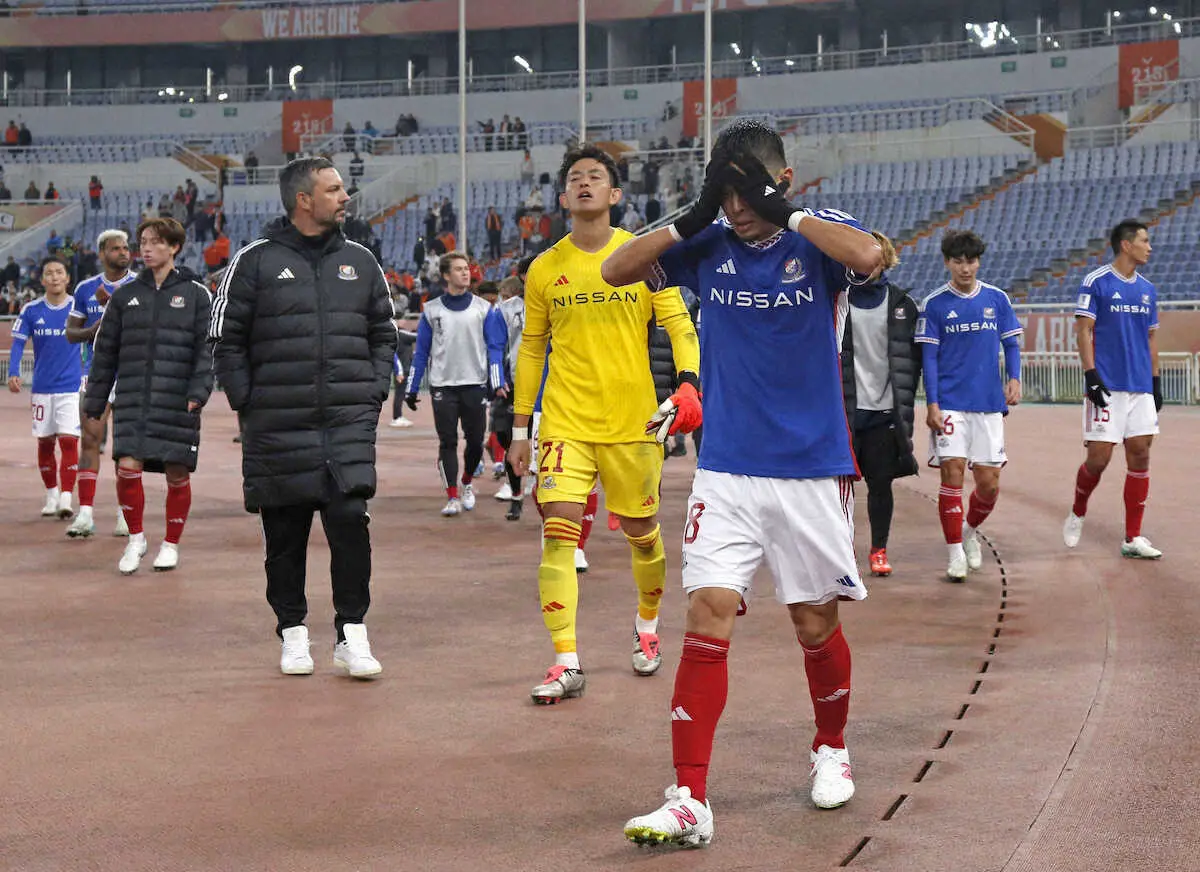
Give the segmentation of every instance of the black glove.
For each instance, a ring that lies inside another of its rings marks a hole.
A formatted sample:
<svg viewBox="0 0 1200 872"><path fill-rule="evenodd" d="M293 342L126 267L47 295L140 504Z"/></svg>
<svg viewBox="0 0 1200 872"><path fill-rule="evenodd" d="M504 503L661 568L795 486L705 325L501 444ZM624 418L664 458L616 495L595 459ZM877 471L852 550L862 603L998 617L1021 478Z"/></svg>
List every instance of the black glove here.
<svg viewBox="0 0 1200 872"><path fill-rule="evenodd" d="M1107 408L1107 402L1106 397L1111 395L1111 391L1107 388L1099 376L1097 370L1093 368L1085 371L1084 375L1086 386L1086 393L1087 397L1093 405L1099 408Z"/></svg>
<svg viewBox="0 0 1200 872"><path fill-rule="evenodd" d="M739 195L754 212L763 219L784 229L789 229L789 219L799 208L786 199L787 184L776 181L756 156L743 152L732 156L732 184Z"/></svg>
<svg viewBox="0 0 1200 872"><path fill-rule="evenodd" d="M1152 376L1152 390L1156 412L1161 411L1164 401L1161 384L1161 376Z"/></svg>
<svg viewBox="0 0 1200 872"><path fill-rule="evenodd" d="M418 402L418 393L407 393L404 401L410 410L415 411L417 410Z"/></svg>
<svg viewBox="0 0 1200 872"><path fill-rule="evenodd" d="M728 155L722 150L715 148L705 170L705 178L698 197L689 210L674 222L675 229L683 239L687 239L701 232L715 221L721 208L725 190L731 181Z"/></svg>

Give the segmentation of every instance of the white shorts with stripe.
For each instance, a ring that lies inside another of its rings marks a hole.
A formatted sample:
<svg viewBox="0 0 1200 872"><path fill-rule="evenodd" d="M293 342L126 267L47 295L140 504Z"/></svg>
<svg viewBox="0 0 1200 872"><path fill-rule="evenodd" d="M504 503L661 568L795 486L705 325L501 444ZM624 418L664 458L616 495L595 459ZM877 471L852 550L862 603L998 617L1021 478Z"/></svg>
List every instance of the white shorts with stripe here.
<svg viewBox="0 0 1200 872"><path fill-rule="evenodd" d="M708 587L732 589L747 595L756 571L764 562L773 576L777 600L784 604L822 604L838 598L864 600L868 594L858 572L853 546L853 490L850 476L813 479L785 479L744 476L697 469L685 524L682 567L683 586L687 592Z"/></svg>
<svg viewBox="0 0 1200 872"><path fill-rule="evenodd" d="M930 467L939 467L942 459L966 459L970 465L1001 467L1007 463L1004 439L1004 417L1002 413L942 411L943 433L935 434L930 430L929 463Z"/></svg>
<svg viewBox="0 0 1200 872"><path fill-rule="evenodd" d="M1085 442L1104 442L1120 444L1127 438L1159 434L1158 415L1155 405L1153 394L1115 391L1107 399L1107 406L1103 408L1095 407L1088 398L1084 400L1083 435Z"/></svg>
<svg viewBox="0 0 1200 872"><path fill-rule="evenodd" d="M63 435L79 437L80 433L80 396L78 392L55 394L31 394L32 433L34 437L41 438Z"/></svg>

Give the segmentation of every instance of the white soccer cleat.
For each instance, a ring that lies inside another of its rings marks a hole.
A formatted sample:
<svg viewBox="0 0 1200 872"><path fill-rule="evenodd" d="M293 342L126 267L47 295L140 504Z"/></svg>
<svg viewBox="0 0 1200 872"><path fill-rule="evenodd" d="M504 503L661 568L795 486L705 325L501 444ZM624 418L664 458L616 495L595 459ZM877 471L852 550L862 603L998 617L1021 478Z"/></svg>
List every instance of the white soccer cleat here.
<svg viewBox="0 0 1200 872"><path fill-rule="evenodd" d="M44 517L57 517L60 495L59 489L56 487L46 490L46 500L40 514Z"/></svg>
<svg viewBox="0 0 1200 872"><path fill-rule="evenodd" d="M124 517L122 510L118 507L117 516L117 520L112 533L113 537L126 537L130 535L127 523Z"/></svg>
<svg viewBox="0 0 1200 872"><path fill-rule="evenodd" d="M94 535L95 529L91 507L85 506L81 506L78 513L66 530L66 535L70 538L88 538Z"/></svg>
<svg viewBox="0 0 1200 872"><path fill-rule="evenodd" d="M983 562L981 548L976 530L968 527L964 528L963 544L963 550L966 558L968 569L974 571L981 569Z"/></svg>
<svg viewBox="0 0 1200 872"><path fill-rule="evenodd" d="M822 744L816 751L810 751L812 785L811 796L814 805L822 809L831 809L843 806L853 797L855 790L848 753L846 749L835 749Z"/></svg>
<svg viewBox="0 0 1200 872"><path fill-rule="evenodd" d="M659 637L657 633L639 633L635 628L633 636L633 643L632 666L635 673L642 676L649 676L655 674L661 666L663 659L661 654Z"/></svg>
<svg viewBox="0 0 1200 872"><path fill-rule="evenodd" d="M947 577L950 581L961 582L967 578L969 570L968 563L964 548L960 545L951 545L949 560L947 571Z"/></svg>
<svg viewBox="0 0 1200 872"><path fill-rule="evenodd" d="M1123 543L1121 549L1121 555L1126 558L1149 559L1158 559L1163 556L1163 552L1153 546L1145 536L1138 536Z"/></svg>
<svg viewBox="0 0 1200 872"><path fill-rule="evenodd" d="M1075 548L1080 541L1085 518L1077 516L1072 512L1065 521L1063 527L1063 536L1064 544L1069 548Z"/></svg>
<svg viewBox="0 0 1200 872"><path fill-rule="evenodd" d="M462 504L458 498L450 498L441 511L442 517L449 517L456 516L462 513L463 509Z"/></svg>
<svg viewBox="0 0 1200 872"><path fill-rule="evenodd" d="M552 705L567 699L583 697L586 687L586 676L581 668L571 668L561 665L554 665L548 670L541 684L534 687L531 692L531 698L535 703L543 705Z"/></svg>
<svg viewBox="0 0 1200 872"><path fill-rule="evenodd" d="M494 494L494 498L498 501L511 501L514 497L510 483L506 480L499 490Z"/></svg>
<svg viewBox="0 0 1200 872"><path fill-rule="evenodd" d="M402 416L394 419L390 422L389 426L393 428L402 429L413 427L413 422Z"/></svg>
<svg viewBox="0 0 1200 872"><path fill-rule="evenodd" d="M73 506L73 494L68 491L60 494L57 506L57 517L62 520L68 520L75 514Z"/></svg>
<svg viewBox="0 0 1200 872"><path fill-rule="evenodd" d="M587 572L590 567L586 554L583 549L576 547L574 555L574 561L576 572L581 574Z"/></svg>
<svg viewBox="0 0 1200 872"><path fill-rule="evenodd" d="M345 669L351 677L361 679L370 679L382 673L382 667L378 660L372 655L365 626L361 624L344 624L343 629L344 641L337 643L334 652L334 666Z"/></svg>
<svg viewBox="0 0 1200 872"><path fill-rule="evenodd" d="M131 575L138 570L142 558L148 550L148 545L144 534L131 535L118 565L119 572L124 575Z"/></svg>
<svg viewBox="0 0 1200 872"><path fill-rule="evenodd" d="M161 545L158 553L153 563L153 570L157 572L174 570L177 567L179 559L179 554L178 545L164 541Z"/></svg>
<svg viewBox="0 0 1200 872"><path fill-rule="evenodd" d="M665 790L666 802L658 809L648 814L632 818L624 825L624 835L628 840L641 845L674 844L686 847L700 847L710 843L714 833L714 823L711 805L693 799L689 788L672 785Z"/></svg>
<svg viewBox="0 0 1200 872"><path fill-rule="evenodd" d="M286 627L282 632L280 667L281 672L285 675L311 675L314 670L314 663L310 653L310 642L308 632L305 626Z"/></svg>
<svg viewBox="0 0 1200 872"><path fill-rule="evenodd" d="M476 504L476 495L474 491L473 484L465 484L462 489L461 499L461 503L463 510L470 511L474 509Z"/></svg>

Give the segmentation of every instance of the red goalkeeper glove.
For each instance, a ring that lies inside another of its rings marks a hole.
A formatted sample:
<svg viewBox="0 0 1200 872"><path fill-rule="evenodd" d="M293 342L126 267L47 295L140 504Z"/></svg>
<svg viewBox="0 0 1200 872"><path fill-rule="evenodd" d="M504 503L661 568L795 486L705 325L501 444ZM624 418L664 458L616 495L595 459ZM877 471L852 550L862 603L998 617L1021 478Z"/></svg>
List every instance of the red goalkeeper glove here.
<svg viewBox="0 0 1200 872"><path fill-rule="evenodd" d="M693 432L703 424L703 414L700 394L694 382L695 376L688 374L688 378L682 381L675 393L662 403L655 415L646 425L646 434L653 433L657 442L662 443L671 435Z"/></svg>

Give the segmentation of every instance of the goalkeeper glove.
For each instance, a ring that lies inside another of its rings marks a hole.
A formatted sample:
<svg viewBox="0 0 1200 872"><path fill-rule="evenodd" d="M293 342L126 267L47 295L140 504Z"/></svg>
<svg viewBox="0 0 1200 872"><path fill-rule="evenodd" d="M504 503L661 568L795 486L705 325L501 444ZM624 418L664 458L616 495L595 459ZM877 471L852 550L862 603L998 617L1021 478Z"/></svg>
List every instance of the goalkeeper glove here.
<svg viewBox="0 0 1200 872"><path fill-rule="evenodd" d="M405 399L405 403L411 411L417 411L418 401L418 394L414 392L406 394Z"/></svg>
<svg viewBox="0 0 1200 872"><path fill-rule="evenodd" d="M714 149L705 171L705 178L698 197L689 210L671 225L681 239L687 239L698 234L714 222L720 211L726 187L730 184L731 176L728 154L720 149Z"/></svg>
<svg viewBox="0 0 1200 872"><path fill-rule="evenodd" d="M742 152L733 157L731 167L732 186L753 212L766 221L784 229L790 229L789 222L793 214L801 210L786 198L787 183L776 181L756 156Z"/></svg>
<svg viewBox="0 0 1200 872"><path fill-rule="evenodd" d="M1164 401L1161 384L1161 376L1152 376L1152 390L1156 412L1161 411Z"/></svg>
<svg viewBox="0 0 1200 872"><path fill-rule="evenodd" d="M669 436L679 433L689 433L702 426L703 420L701 396L696 387L696 377L690 373L684 373L681 377L681 383L675 393L662 403L654 416L646 425L645 430L647 434L653 433L657 442L664 443Z"/></svg>
<svg viewBox="0 0 1200 872"><path fill-rule="evenodd" d="M1106 399L1111 393L1099 376L1095 368L1084 371L1084 375L1086 386L1086 395L1090 402L1098 408L1106 408L1108 404Z"/></svg>

